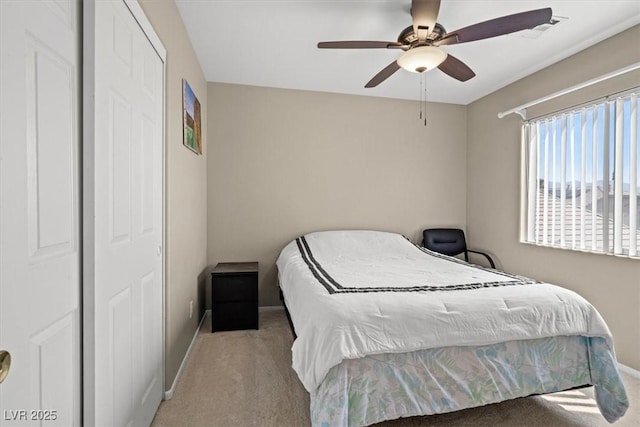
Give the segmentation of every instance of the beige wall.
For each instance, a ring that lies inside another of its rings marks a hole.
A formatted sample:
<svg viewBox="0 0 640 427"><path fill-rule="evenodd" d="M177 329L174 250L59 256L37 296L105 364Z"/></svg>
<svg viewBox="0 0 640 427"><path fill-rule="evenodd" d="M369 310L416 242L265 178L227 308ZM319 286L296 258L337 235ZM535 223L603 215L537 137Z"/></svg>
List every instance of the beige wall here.
<svg viewBox="0 0 640 427"><path fill-rule="evenodd" d="M540 247L519 243L520 153L520 118L516 114L498 120L497 113L631 64L640 61L640 26L629 30L468 105L467 189L467 223L468 239L475 244L491 249L497 256L505 270L537 278L572 289L584 296L600 311L613 333L619 362L640 370L640 261L623 258ZM636 72L536 108L536 113L548 112L640 84L640 74Z"/></svg>
<svg viewBox="0 0 640 427"><path fill-rule="evenodd" d="M207 88L205 79L176 6L173 0L138 0L167 50L166 79L166 241L165 253L166 265L165 311L166 315L165 346L165 389L170 388L199 323L203 308L199 304L199 295L204 288L204 276L207 246L206 235L207 221L206 188L207 148L205 144L202 157L182 146L182 79L186 78L202 105L203 141L207 141ZM194 301L194 315L189 317L190 301Z"/></svg>
<svg viewBox="0 0 640 427"><path fill-rule="evenodd" d="M276 281L275 261L281 249L295 237L314 230L364 228L401 232L416 242L423 227L442 225L465 225L466 163L466 107L446 104L429 104L427 109L428 125L424 126L418 117L420 104L415 102L356 96L208 83L209 128L208 183L208 263L239 261L260 261L260 306L279 305Z"/></svg>

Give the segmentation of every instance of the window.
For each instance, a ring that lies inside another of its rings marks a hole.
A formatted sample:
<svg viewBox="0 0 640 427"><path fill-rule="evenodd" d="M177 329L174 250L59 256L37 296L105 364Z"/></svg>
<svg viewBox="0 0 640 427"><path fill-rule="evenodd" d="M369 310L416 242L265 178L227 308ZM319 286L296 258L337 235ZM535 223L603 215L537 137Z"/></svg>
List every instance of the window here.
<svg viewBox="0 0 640 427"><path fill-rule="evenodd" d="M523 123L523 225L521 235L521 241L547 246L639 257L640 233L640 139L638 132L640 119L639 89L591 104Z"/></svg>

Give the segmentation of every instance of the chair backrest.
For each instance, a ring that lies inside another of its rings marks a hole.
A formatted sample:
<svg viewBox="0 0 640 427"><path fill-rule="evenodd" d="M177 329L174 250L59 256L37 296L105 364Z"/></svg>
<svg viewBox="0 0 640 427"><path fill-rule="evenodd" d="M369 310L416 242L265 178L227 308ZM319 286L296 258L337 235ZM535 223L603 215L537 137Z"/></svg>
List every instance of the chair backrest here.
<svg viewBox="0 0 640 427"><path fill-rule="evenodd" d="M467 255L467 249L465 237L463 230L450 228L435 228L423 230L423 239L422 246L430 250L447 255L454 256L464 252L466 259Z"/></svg>

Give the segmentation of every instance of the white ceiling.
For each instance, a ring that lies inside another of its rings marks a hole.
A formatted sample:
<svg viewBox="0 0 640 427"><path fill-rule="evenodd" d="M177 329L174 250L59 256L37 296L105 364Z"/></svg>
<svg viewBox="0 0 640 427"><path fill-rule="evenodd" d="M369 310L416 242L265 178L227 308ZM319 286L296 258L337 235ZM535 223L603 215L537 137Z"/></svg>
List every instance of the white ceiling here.
<svg viewBox="0 0 640 427"><path fill-rule="evenodd" d="M296 0L175 0L201 65L207 81L418 100L420 96L419 75L401 69L376 88L365 89L364 85L377 73L400 55L403 51L388 49L334 50L316 48L318 41L347 40L370 40L395 41L402 30L411 24L410 0ZM534 39L509 35L442 48L463 61L475 71L477 77L462 83L435 69L426 75L428 101L460 104L464 105L635 25L640 23L640 0L574 0L526 1L442 0L438 21L448 32L489 19L533 9L552 7L554 17L568 18Z"/></svg>

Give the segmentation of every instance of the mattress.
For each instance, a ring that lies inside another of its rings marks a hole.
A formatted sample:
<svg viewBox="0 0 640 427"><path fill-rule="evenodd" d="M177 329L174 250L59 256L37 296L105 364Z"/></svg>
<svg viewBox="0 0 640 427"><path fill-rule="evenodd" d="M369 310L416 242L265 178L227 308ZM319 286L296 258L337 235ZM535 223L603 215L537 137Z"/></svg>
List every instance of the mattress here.
<svg viewBox="0 0 640 427"><path fill-rule="evenodd" d="M312 399L312 408L319 399L330 373L353 361L363 361L372 356L382 355L392 358L396 355L431 350L459 347L501 346L505 343L557 337L576 337L597 340L615 362L611 335L605 323L594 307L576 293L557 286L502 272L473 266L457 259L430 252L413 244L399 234L360 230L310 233L291 242L283 249L277 262L280 285L298 337L292 347L293 367ZM626 395L618 376L615 409L602 414L611 422L624 413ZM425 414L439 412L436 405L431 405L431 411L424 407L417 412ZM551 391L530 391L523 387L521 395ZM322 420L312 412L314 423ZM329 425L367 425L357 423ZM588 350L591 341L583 346ZM481 399L492 404L492 399ZM402 417L412 412L407 409Z"/></svg>

